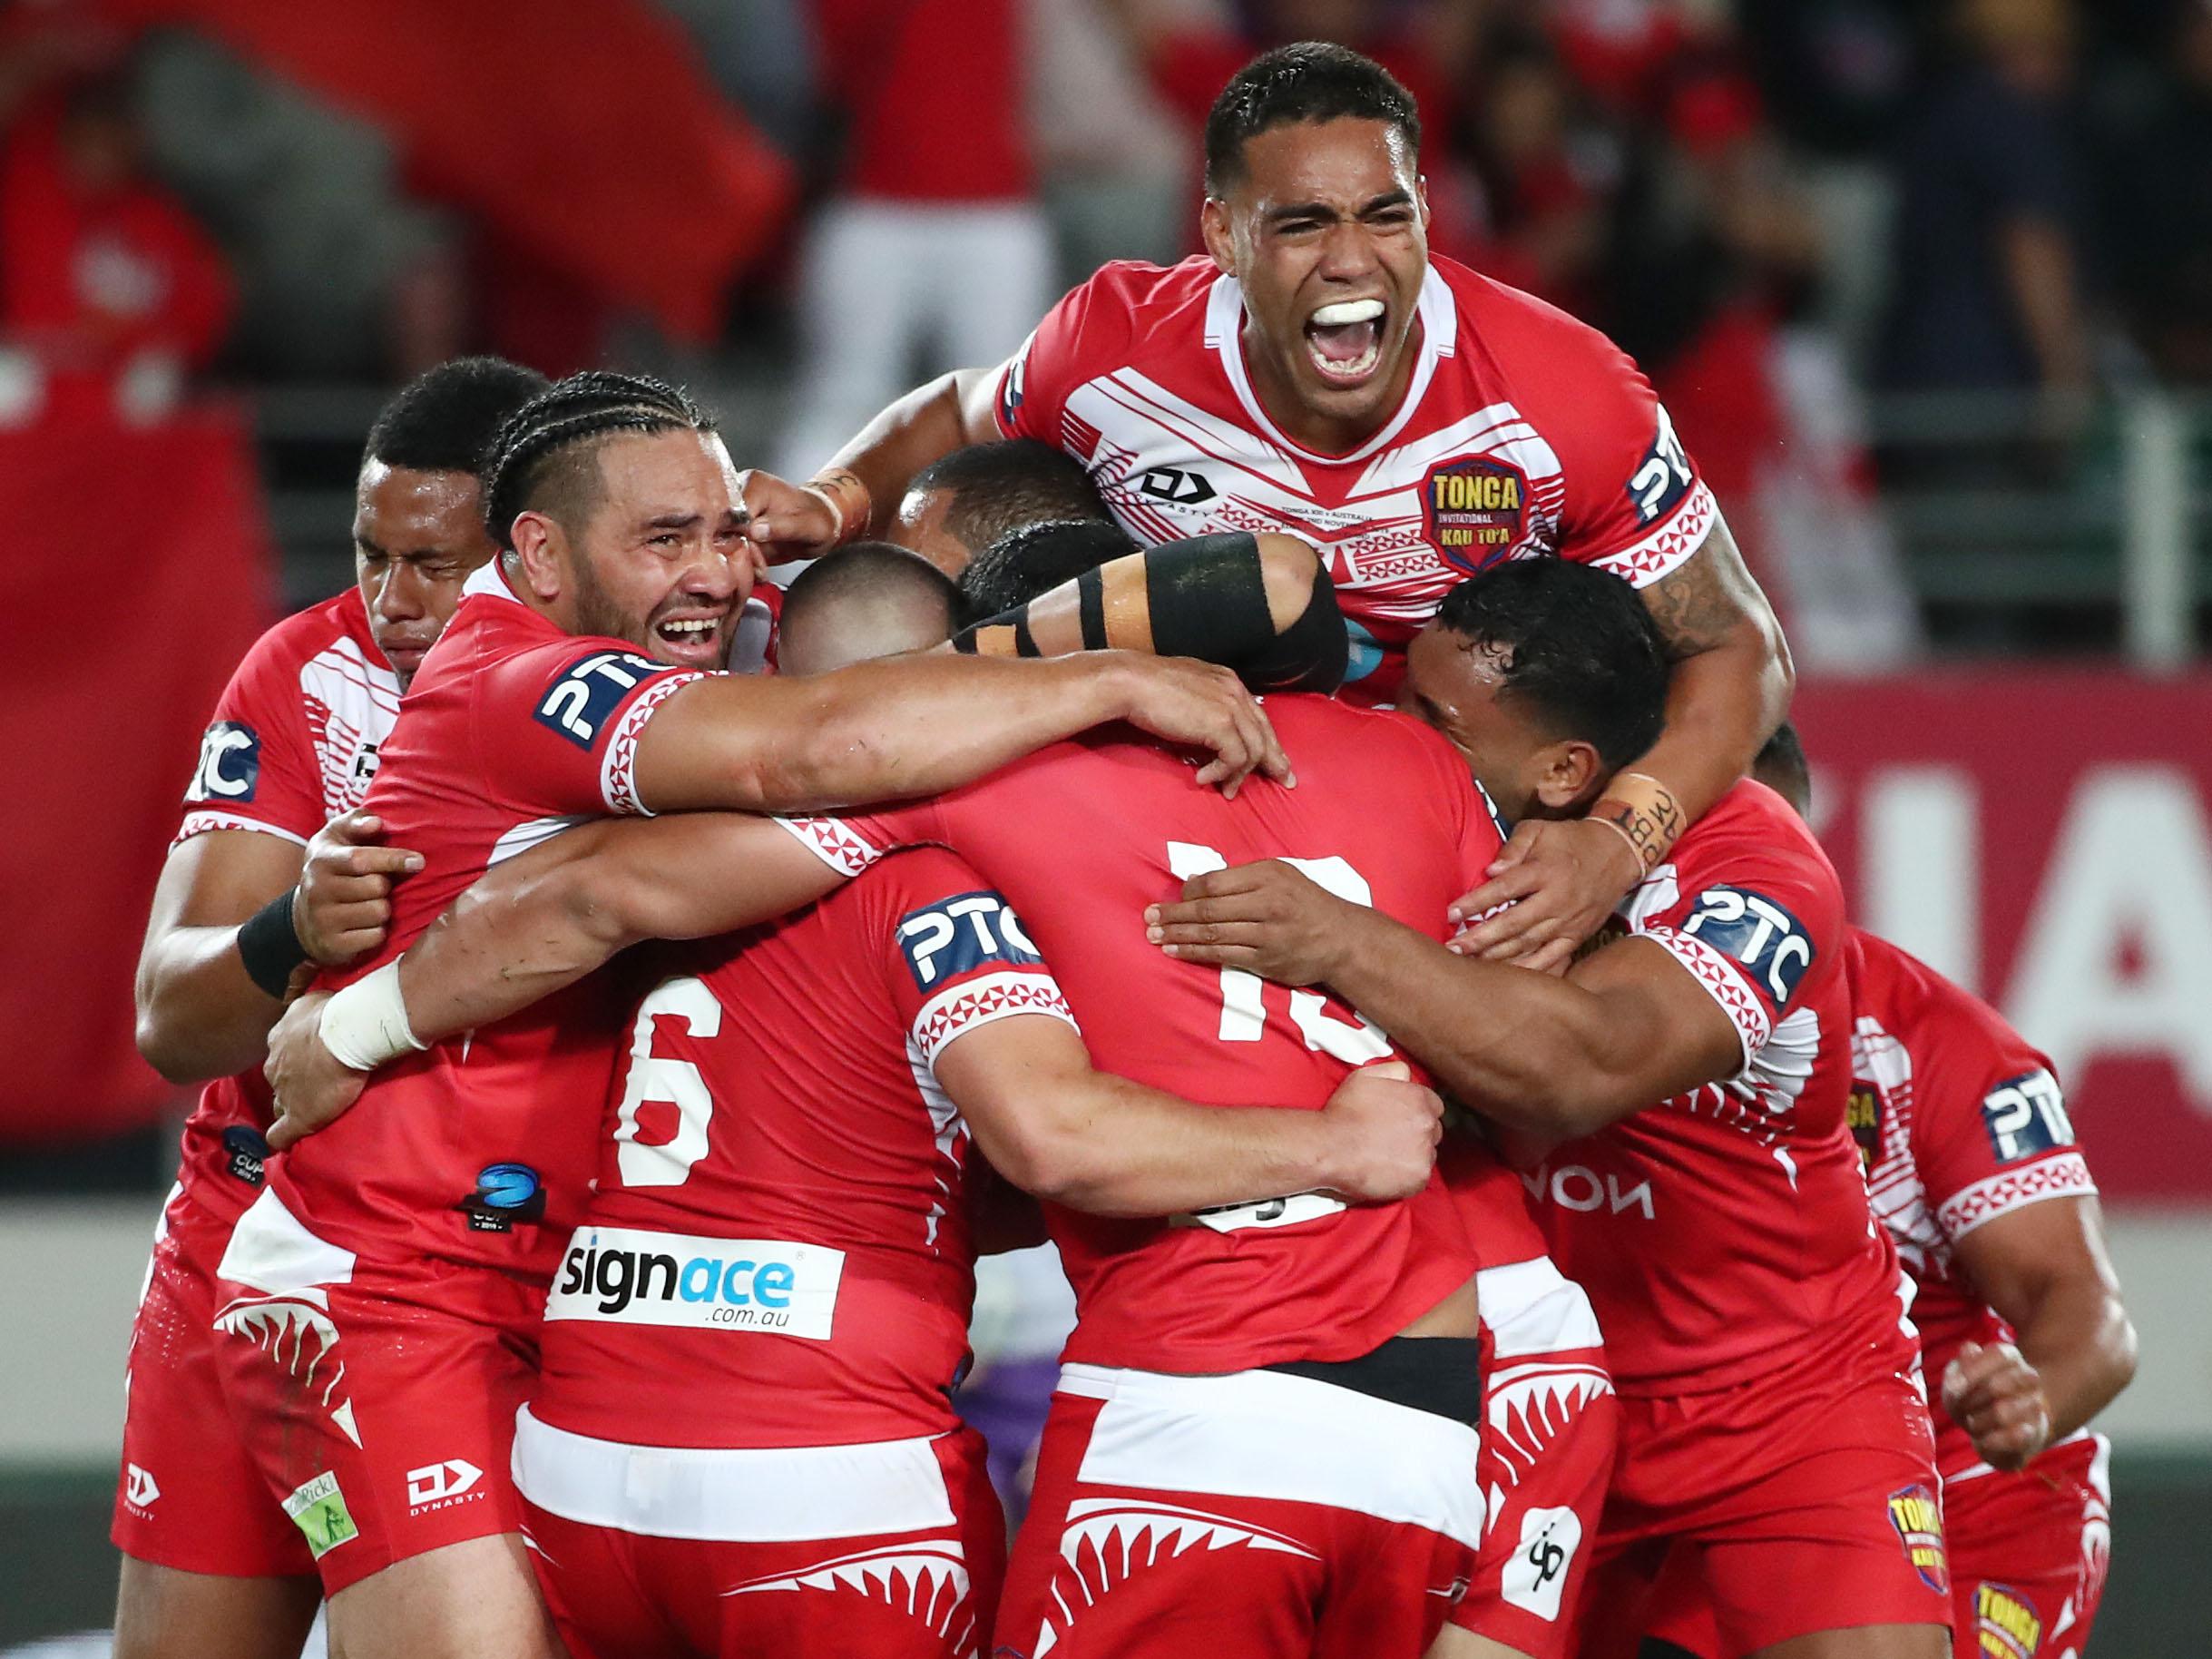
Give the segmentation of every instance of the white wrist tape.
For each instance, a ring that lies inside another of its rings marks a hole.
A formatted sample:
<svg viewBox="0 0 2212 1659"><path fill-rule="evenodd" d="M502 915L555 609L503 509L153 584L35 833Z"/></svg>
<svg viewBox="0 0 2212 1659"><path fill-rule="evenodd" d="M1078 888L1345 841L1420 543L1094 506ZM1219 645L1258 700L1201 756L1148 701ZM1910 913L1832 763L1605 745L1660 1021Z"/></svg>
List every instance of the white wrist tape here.
<svg viewBox="0 0 2212 1659"><path fill-rule="evenodd" d="M403 1054L425 1050L428 1045L416 1037L410 1025L399 983L399 961L394 960L333 995L324 1007L317 1028L325 1045L342 1065L359 1071L369 1072Z"/></svg>

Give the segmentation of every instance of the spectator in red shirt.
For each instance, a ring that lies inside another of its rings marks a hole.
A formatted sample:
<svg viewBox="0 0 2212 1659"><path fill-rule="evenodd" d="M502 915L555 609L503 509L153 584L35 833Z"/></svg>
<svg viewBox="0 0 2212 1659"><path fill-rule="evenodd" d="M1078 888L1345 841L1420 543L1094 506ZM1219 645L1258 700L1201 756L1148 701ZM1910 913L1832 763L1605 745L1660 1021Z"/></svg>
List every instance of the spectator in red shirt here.
<svg viewBox="0 0 2212 1659"><path fill-rule="evenodd" d="M844 119L846 142L839 193L816 217L798 280L803 347L801 378L782 466L801 476L819 467L854 431L913 382L918 349L926 373L956 364L1003 360L1056 295L1051 236L1037 201L1026 129L1026 36L1018 0L820 0L814 13L824 90Z"/></svg>
<svg viewBox="0 0 2212 1659"><path fill-rule="evenodd" d="M48 415L117 409L128 418L151 419L173 404L184 371L205 367L220 345L231 314L232 287L220 252L179 203L142 172L138 129L118 75L80 81L50 106L33 111L9 136L0 169L0 332L35 366Z"/></svg>

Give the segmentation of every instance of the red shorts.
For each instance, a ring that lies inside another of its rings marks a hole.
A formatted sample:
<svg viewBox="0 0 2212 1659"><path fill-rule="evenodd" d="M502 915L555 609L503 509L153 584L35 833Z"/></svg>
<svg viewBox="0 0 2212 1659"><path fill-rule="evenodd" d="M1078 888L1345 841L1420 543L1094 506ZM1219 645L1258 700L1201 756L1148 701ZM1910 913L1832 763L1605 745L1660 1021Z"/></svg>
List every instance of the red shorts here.
<svg viewBox="0 0 2212 1659"><path fill-rule="evenodd" d="M988 1480L983 1439L964 1428L934 1437L809 1448L679 1449L627 1445L573 1434L539 1422L525 1411L516 1432L515 1473L527 1507L527 1539L548 1604L573 1659L646 1659L677 1651L727 1659L969 1659L984 1652L1003 1570L1004 1521Z"/></svg>
<svg viewBox="0 0 2212 1659"><path fill-rule="evenodd" d="M122 1469L110 1536L121 1551L141 1561L196 1573L240 1577L305 1576L315 1571L305 1540L270 1496L228 1413L220 1383L212 1321L216 1303L212 1271L229 1232L229 1216L210 1215L180 1187L164 1207L128 1354Z"/></svg>
<svg viewBox="0 0 2212 1659"><path fill-rule="evenodd" d="M1483 1271L1477 1277L1482 1313L1494 1359L1485 1380L1485 1415L1480 1468L1489 1507L1483 1546L1469 1593L1452 1615L1452 1623L1537 1659L1565 1659L1591 1553L1582 1546L1596 1536L1614 1459L1620 1410L1604 1362L1597 1321L1586 1295L1546 1258Z"/></svg>
<svg viewBox="0 0 2212 1659"><path fill-rule="evenodd" d="M1719 1641L1731 1652L1748 1652L1804 1634L1874 1625L1951 1625L1951 1587L1930 1421L1915 1373L1871 1360L1846 1368L1826 1354L1736 1388L1699 1395L1623 1398L1620 1449L1600 1531L1582 1632L1587 1654L1632 1653L1651 1610L1650 1590L1663 1572L1702 1585Z"/></svg>
<svg viewBox="0 0 2212 1659"><path fill-rule="evenodd" d="M997 1653L1017 1659L1270 1659L1294 1653L1326 1659L1419 1659L1471 1580L1483 1527L1475 1428L1318 1379L1264 1370L1198 1378L1069 1364L1047 1420L1029 1513L1015 1545L997 1628Z"/></svg>
<svg viewBox="0 0 2212 1659"><path fill-rule="evenodd" d="M2085 1646L2103 1589L2110 1540L2109 1445L2101 1436L2085 1435L2051 1448L2021 1473L1953 1477L1943 1488L1955 1602L1954 1650L1961 1659L2019 1659L2078 1653Z"/></svg>
<svg viewBox="0 0 2212 1659"><path fill-rule="evenodd" d="M2046 1452L2029 1471L2011 1475L1989 1473L1945 1483L1944 1518L1953 1588L1953 1659L2052 1659L2084 1649L2100 1597L2109 1550L2109 1444L2100 1437L2085 1436ZM1646 1625L1649 1634L1699 1659L1739 1659L1742 1648L1722 1644L1709 1602L1690 1572L1670 1569L1662 1580Z"/></svg>
<svg viewBox="0 0 2212 1659"><path fill-rule="evenodd" d="M533 1386L543 1291L487 1271L425 1260L402 1274L369 1266L310 1234L266 1191L237 1225L219 1271L216 1344L224 1395L263 1481L304 1536L328 1595L400 1561L456 1542L522 1530L522 1512L509 1469L515 1414Z"/></svg>

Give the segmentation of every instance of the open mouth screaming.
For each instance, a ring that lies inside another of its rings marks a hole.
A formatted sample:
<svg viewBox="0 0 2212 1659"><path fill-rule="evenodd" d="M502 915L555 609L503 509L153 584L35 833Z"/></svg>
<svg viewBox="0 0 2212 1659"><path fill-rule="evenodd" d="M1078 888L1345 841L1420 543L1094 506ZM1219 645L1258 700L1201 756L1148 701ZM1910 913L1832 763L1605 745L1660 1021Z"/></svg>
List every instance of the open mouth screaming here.
<svg viewBox="0 0 2212 1659"><path fill-rule="evenodd" d="M1374 374L1380 362L1386 316L1385 303L1376 298L1336 301L1316 309L1305 328L1308 355L1317 373L1326 381L1339 386L1356 386Z"/></svg>
<svg viewBox="0 0 2212 1659"><path fill-rule="evenodd" d="M653 622L651 631L657 656L668 662L690 666L720 668L723 652L722 629L726 614L663 617Z"/></svg>

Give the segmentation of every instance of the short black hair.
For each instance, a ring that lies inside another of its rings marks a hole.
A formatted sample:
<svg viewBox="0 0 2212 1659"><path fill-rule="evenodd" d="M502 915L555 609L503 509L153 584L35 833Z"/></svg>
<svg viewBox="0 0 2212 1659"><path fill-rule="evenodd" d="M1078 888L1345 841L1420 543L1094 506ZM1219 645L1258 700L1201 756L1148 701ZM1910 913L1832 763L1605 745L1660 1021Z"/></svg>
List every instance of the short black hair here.
<svg viewBox="0 0 2212 1659"><path fill-rule="evenodd" d="M1797 731L1786 719L1775 730L1754 760L1751 773L1755 780L1780 792L1802 818L1809 812L1812 797L1810 768Z"/></svg>
<svg viewBox="0 0 2212 1659"><path fill-rule="evenodd" d="M813 562L789 584L783 600L778 626L788 636L806 627L812 614L825 605L909 598L939 603L945 612L946 638L960 626L964 614L960 584L922 555L887 542L861 540Z"/></svg>
<svg viewBox="0 0 2212 1659"><path fill-rule="evenodd" d="M945 490L950 496L943 523L946 532L974 554L1015 530L1045 521L1108 520L1111 514L1089 469L1067 452L1034 439L1018 438L966 447L950 452L915 475L905 492Z"/></svg>
<svg viewBox="0 0 2212 1659"><path fill-rule="evenodd" d="M1496 660L1503 684L1499 695L1533 712L1557 736L1590 742L1609 768L1620 768L1649 750L1664 728L1669 667L1662 635L1640 596L1621 578L1590 565L1545 555L1499 564L1459 584L1444 596L1435 625L1468 640Z"/></svg>
<svg viewBox="0 0 2212 1659"><path fill-rule="evenodd" d="M498 357L478 356L451 359L418 375L385 404L368 432L362 462L415 470L477 474L493 437L504 421L528 402L549 390L552 383L538 372Z"/></svg>
<svg viewBox="0 0 2212 1659"><path fill-rule="evenodd" d="M481 467L486 526L496 546L513 551L513 524L521 512L540 509L573 523L597 500L596 441L616 435L685 430L715 433L715 423L681 390L652 378L594 370L566 377L517 409L498 427Z"/></svg>
<svg viewBox="0 0 2212 1659"><path fill-rule="evenodd" d="M1419 156L1422 129L1416 103L1406 88L1377 63L1346 47L1324 42L1304 42L1275 48L1255 58L1231 78L1212 104L1204 128L1205 188L1209 196L1222 197L1241 174L1244 146L1250 139L1278 125L1349 118L1381 122L1396 128L1412 157Z"/></svg>
<svg viewBox="0 0 2212 1659"><path fill-rule="evenodd" d="M1001 537L975 557L959 582L970 622L981 621L1030 602L1082 574L1137 550L1137 544L1119 525L1110 521L1058 521L1029 525Z"/></svg>

